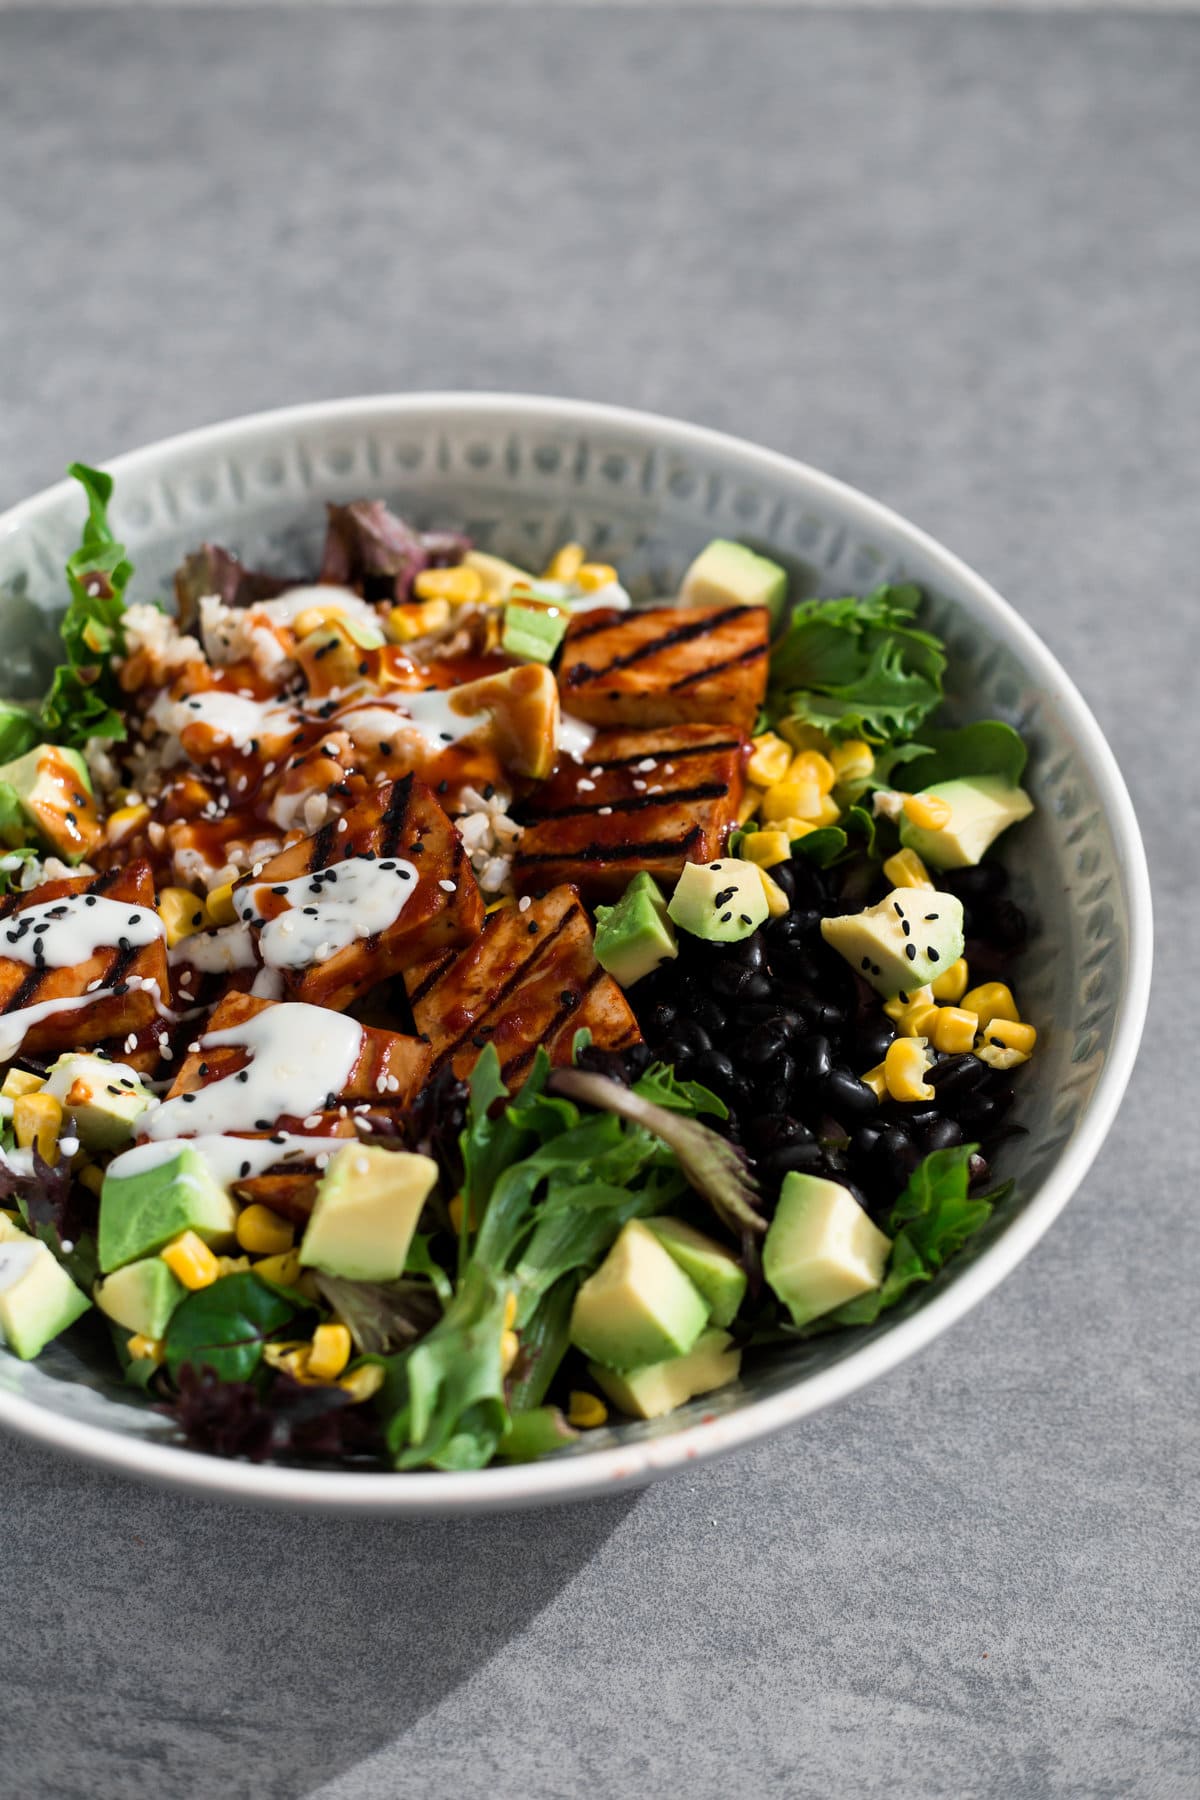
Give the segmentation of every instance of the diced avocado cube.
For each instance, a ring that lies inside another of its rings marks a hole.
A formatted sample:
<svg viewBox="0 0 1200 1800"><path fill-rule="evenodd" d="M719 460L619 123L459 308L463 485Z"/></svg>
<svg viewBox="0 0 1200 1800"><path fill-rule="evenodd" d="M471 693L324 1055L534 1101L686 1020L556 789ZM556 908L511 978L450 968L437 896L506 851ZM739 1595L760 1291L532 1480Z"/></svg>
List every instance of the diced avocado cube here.
<svg viewBox="0 0 1200 1800"><path fill-rule="evenodd" d="M62 1056L52 1065L43 1091L60 1101L84 1147L94 1151L116 1150L130 1142L135 1122L146 1110L159 1104L156 1096L146 1089L132 1068L91 1053L78 1052Z"/></svg>
<svg viewBox="0 0 1200 1800"><path fill-rule="evenodd" d="M334 1155L319 1184L312 1212L300 1248L300 1263L334 1275L363 1281L386 1282L398 1279L405 1267L408 1251L425 1203L437 1180L437 1166L429 1157L351 1143Z"/></svg>
<svg viewBox="0 0 1200 1800"><path fill-rule="evenodd" d="M720 1327L727 1327L737 1314L747 1287L746 1273L731 1254L714 1240L685 1222L669 1216L647 1218L644 1222L696 1287L707 1304L711 1323Z"/></svg>
<svg viewBox="0 0 1200 1800"><path fill-rule="evenodd" d="M90 1307L90 1301L75 1285L43 1242L16 1230L0 1236L0 1341L25 1361L32 1358Z"/></svg>
<svg viewBox="0 0 1200 1800"><path fill-rule="evenodd" d="M193 1229L212 1249L222 1250L232 1245L238 1209L228 1191L220 1184L199 1151L189 1145L177 1142L138 1145L118 1156L106 1171L101 1193L98 1235L99 1267L106 1274L140 1258L156 1254L182 1232Z"/></svg>
<svg viewBox="0 0 1200 1800"><path fill-rule="evenodd" d="M43 845L71 864L89 856L102 839L103 831L96 814L91 781L85 760L78 751L55 745L40 745L16 760L0 766L0 783L11 789L31 830L37 835Z"/></svg>
<svg viewBox="0 0 1200 1800"><path fill-rule="evenodd" d="M626 1223L600 1267L580 1286L570 1320L570 1341L586 1355L612 1369L628 1370L688 1351L708 1323L708 1309L700 1293L646 1225L636 1220Z"/></svg>
<svg viewBox="0 0 1200 1800"><path fill-rule="evenodd" d="M952 779L923 789L921 795L942 800L951 808L951 817L938 829L920 828L906 818L902 819L899 833L902 844L917 853L931 868L950 869L977 865L996 838L1007 828L1029 816L1035 808L1027 792L998 775Z"/></svg>
<svg viewBox="0 0 1200 1800"><path fill-rule="evenodd" d="M885 999L910 992L933 981L963 955L963 903L955 896L931 889L897 888L875 906L860 913L824 919L821 924L822 937Z"/></svg>
<svg viewBox="0 0 1200 1800"><path fill-rule="evenodd" d="M505 606L500 648L508 654L525 660L548 663L552 661L565 635L569 619L568 611L563 607L536 605L510 601Z"/></svg>
<svg viewBox="0 0 1200 1800"><path fill-rule="evenodd" d="M676 925L695 936L717 943L735 943L751 935L768 917L769 909L765 889L757 865L739 858L723 858L710 863L686 863L670 899L668 913Z"/></svg>
<svg viewBox="0 0 1200 1800"><path fill-rule="evenodd" d="M678 957L678 945L668 914L667 903L653 877L643 870L633 878L618 901L612 906L599 905L595 909L596 928L594 950L597 961L623 988L629 988L649 974L663 962Z"/></svg>
<svg viewBox="0 0 1200 1800"><path fill-rule="evenodd" d="M713 1328L704 1332L688 1352L623 1373L594 1363L589 1365L589 1374L618 1408L634 1417L653 1418L666 1415L691 1399L727 1385L738 1378L741 1354L725 1331Z"/></svg>
<svg viewBox="0 0 1200 1800"><path fill-rule="evenodd" d="M795 1325L804 1325L846 1302L881 1285L892 1243L845 1188L838 1183L793 1171L785 1177L777 1209L766 1236L762 1255L764 1276L777 1297L787 1306Z"/></svg>
<svg viewBox="0 0 1200 1800"><path fill-rule="evenodd" d="M733 604L767 607L774 626L781 618L788 590L788 575L779 564L732 540L715 539L697 556L685 574L680 590L680 600L693 604Z"/></svg>
<svg viewBox="0 0 1200 1800"><path fill-rule="evenodd" d="M169 1318L188 1292L159 1255L131 1262L99 1280L93 1291L94 1304L108 1317L131 1332L154 1338L163 1337Z"/></svg>

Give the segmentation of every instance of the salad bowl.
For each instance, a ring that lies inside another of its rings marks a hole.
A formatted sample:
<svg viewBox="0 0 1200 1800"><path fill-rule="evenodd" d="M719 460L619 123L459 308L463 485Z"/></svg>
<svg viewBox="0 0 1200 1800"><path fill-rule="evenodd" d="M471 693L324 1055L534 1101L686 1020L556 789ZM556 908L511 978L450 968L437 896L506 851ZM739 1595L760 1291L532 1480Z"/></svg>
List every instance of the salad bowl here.
<svg viewBox="0 0 1200 1800"><path fill-rule="evenodd" d="M614 1492L763 1437L852 1392L946 1331L1025 1257L1083 1179L1113 1120L1137 1052L1150 987L1151 911L1146 863L1132 807L1112 754L1080 695L1039 639L981 578L911 524L830 477L775 453L684 423L582 402L487 394L410 394L312 404L207 428L114 459L113 525L137 564L132 598L166 598L174 566L201 540L217 540L264 568L314 566L324 526L324 503L380 495L423 530L465 530L480 548L540 569L560 542L577 539L619 570L636 598L674 592L692 557L713 537L737 538L788 567L794 596L860 593L883 582L916 582L925 593L925 620L947 643L946 711L956 724L987 716L1016 725L1030 747L1028 782L1037 810L1006 855L1014 896L1034 927L1019 969L1023 1002L1041 1025L1036 1079L1025 1083L995 1173L1013 1184L988 1223L944 1273L869 1326L804 1341L749 1363L740 1381L660 1419L605 1427L545 1461L459 1472L386 1473L232 1462L180 1447L170 1420L135 1399L107 1363L91 1365L67 1339L30 1364L0 1350L0 1426L120 1471L230 1498L310 1508L425 1513L500 1510ZM62 568L78 537L78 492L65 481L0 516L0 650L10 697L39 696L58 658L54 614L63 607Z"/></svg>

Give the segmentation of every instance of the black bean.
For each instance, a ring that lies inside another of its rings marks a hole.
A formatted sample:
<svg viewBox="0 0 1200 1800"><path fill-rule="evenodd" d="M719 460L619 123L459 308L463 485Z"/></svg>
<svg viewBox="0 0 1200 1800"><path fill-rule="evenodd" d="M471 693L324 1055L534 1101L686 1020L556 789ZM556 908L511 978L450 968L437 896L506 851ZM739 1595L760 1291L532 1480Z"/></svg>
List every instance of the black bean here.
<svg viewBox="0 0 1200 1800"><path fill-rule="evenodd" d="M861 1021L856 1028L853 1041L856 1062L864 1070L873 1067L884 1059L887 1050L895 1035L895 1028L886 1015L881 1013Z"/></svg>
<svg viewBox="0 0 1200 1800"><path fill-rule="evenodd" d="M710 1051L712 1046L709 1033L694 1021L685 1019L674 1024L665 1039L663 1048L669 1057L676 1058L683 1056L692 1057L700 1056Z"/></svg>
<svg viewBox="0 0 1200 1800"><path fill-rule="evenodd" d="M786 861L774 866L769 872L772 878L791 902L795 901L797 884L795 870L791 863Z"/></svg>
<svg viewBox="0 0 1200 1800"><path fill-rule="evenodd" d="M752 1069L772 1064L782 1053L791 1035L785 1020L777 1016L753 1028L736 1047L735 1052L738 1061L741 1065Z"/></svg>
<svg viewBox="0 0 1200 1800"><path fill-rule="evenodd" d="M802 1037L795 1046L794 1056L797 1077L804 1082L816 1082L829 1075L832 1065L830 1045L827 1037L818 1034Z"/></svg>
<svg viewBox="0 0 1200 1800"><path fill-rule="evenodd" d="M761 1003L766 1001L772 996L773 984L769 975L760 972L749 974L741 990L741 999L743 1003Z"/></svg>
<svg viewBox="0 0 1200 1800"><path fill-rule="evenodd" d="M736 1082L735 1068L729 1057L717 1050L711 1050L693 1059L693 1078L721 1093Z"/></svg>
<svg viewBox="0 0 1200 1800"><path fill-rule="evenodd" d="M930 1152L955 1146L965 1141L962 1127L949 1118L941 1117L924 1132L923 1141L926 1151Z"/></svg>
<svg viewBox="0 0 1200 1800"><path fill-rule="evenodd" d="M940 874L939 881L947 891L954 893L964 900L978 900L992 897L1003 893L1007 886L1007 872L1001 863L985 862L974 867L945 871Z"/></svg>
<svg viewBox="0 0 1200 1800"><path fill-rule="evenodd" d="M829 1165L821 1146L815 1143L798 1143L774 1149L761 1159L763 1169L780 1180L786 1173L796 1172L822 1174L826 1172Z"/></svg>
<svg viewBox="0 0 1200 1800"><path fill-rule="evenodd" d="M747 1140L757 1149L768 1150L786 1145L812 1142L812 1134L807 1125L797 1119L781 1114L763 1114L752 1118L747 1127Z"/></svg>
<svg viewBox="0 0 1200 1800"><path fill-rule="evenodd" d="M837 1117L854 1119L868 1116L876 1111L878 1103L872 1090L864 1085L853 1071L847 1068L835 1067L825 1076L820 1085L820 1095L823 1105Z"/></svg>

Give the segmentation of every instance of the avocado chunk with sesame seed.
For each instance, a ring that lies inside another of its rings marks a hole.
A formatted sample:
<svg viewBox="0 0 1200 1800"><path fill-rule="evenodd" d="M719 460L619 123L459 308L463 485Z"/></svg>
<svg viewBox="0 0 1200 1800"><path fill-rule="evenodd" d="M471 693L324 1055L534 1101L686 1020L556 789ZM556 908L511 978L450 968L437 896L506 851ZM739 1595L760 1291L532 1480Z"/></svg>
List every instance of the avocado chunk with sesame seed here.
<svg viewBox="0 0 1200 1800"><path fill-rule="evenodd" d="M404 1270L409 1248L425 1203L437 1180L437 1167L430 1157L351 1143L334 1155L320 1182L300 1250L301 1265L353 1280L388 1282L398 1279Z"/></svg>
<svg viewBox="0 0 1200 1800"><path fill-rule="evenodd" d="M131 1141L136 1120L145 1112L158 1104L157 1097L144 1087L134 1069L92 1053L76 1052L62 1056L51 1066L44 1092L60 1102L84 1148L93 1151L117 1150Z"/></svg>
<svg viewBox="0 0 1200 1800"><path fill-rule="evenodd" d="M921 797L942 800L950 809L950 817L938 828L919 827L905 817L900 824L901 843L919 855L930 868L947 869L976 866L996 838L1010 826L1029 816L1035 808L1026 791L997 775L951 779L921 790Z"/></svg>
<svg viewBox="0 0 1200 1800"><path fill-rule="evenodd" d="M963 954L963 903L955 896L935 890L896 888L875 906L857 914L824 919L820 927L825 940L885 999L912 991L934 980Z"/></svg>
<svg viewBox="0 0 1200 1800"><path fill-rule="evenodd" d="M736 943L751 935L768 918L768 900L757 865L731 856L706 864L686 863L668 905L669 916L675 924L693 935L715 943Z"/></svg>
<svg viewBox="0 0 1200 1800"><path fill-rule="evenodd" d="M594 945L595 960L624 988L629 988L649 974L663 962L678 957L678 945L665 900L654 878L647 871L640 871L632 880L619 900L612 906L597 905L595 909L596 927Z"/></svg>
<svg viewBox="0 0 1200 1800"><path fill-rule="evenodd" d="M76 863L90 855L104 837L96 812L90 776L84 759L78 751L55 745L40 745L19 758L0 767L0 784L9 788L31 833L48 849L69 863Z"/></svg>

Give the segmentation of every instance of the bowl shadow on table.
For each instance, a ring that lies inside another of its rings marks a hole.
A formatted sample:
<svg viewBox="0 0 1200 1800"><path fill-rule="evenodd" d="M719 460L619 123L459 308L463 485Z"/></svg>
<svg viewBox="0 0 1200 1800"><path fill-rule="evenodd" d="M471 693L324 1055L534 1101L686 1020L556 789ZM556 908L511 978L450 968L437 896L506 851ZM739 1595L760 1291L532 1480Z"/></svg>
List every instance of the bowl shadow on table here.
<svg viewBox="0 0 1200 1800"><path fill-rule="evenodd" d="M569 1585L638 1502L636 1493L551 1511L529 1511L486 1518L400 1521L284 1514L209 1503L78 1471L29 1448L12 1446L10 1503L20 1504L23 1474L41 1504L36 1519L22 1507L27 1553L9 1559L2 1585L10 1625L4 1714L10 1776L24 1795L84 1800L101 1793L128 1799L300 1800L403 1734L521 1633Z"/></svg>

